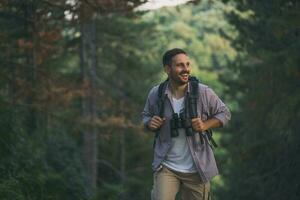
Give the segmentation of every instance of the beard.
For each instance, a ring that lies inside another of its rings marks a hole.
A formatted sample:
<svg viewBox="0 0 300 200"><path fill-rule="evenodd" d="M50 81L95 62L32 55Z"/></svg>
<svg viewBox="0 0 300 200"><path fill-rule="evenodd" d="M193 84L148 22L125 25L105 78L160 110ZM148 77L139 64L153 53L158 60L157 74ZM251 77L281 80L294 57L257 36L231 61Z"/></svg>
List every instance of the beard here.
<svg viewBox="0 0 300 200"><path fill-rule="evenodd" d="M186 85L184 84L188 83L190 74L188 71L182 71L184 72L180 72L179 74L172 73L170 77L170 79L176 83L176 84L181 85Z"/></svg>

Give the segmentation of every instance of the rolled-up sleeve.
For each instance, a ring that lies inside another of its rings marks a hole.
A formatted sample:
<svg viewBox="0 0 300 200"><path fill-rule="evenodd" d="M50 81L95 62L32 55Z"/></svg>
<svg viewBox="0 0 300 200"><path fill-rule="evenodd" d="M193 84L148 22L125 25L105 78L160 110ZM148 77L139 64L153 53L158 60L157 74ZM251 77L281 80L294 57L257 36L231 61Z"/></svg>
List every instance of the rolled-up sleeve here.
<svg viewBox="0 0 300 200"><path fill-rule="evenodd" d="M206 94L208 106L210 117L213 117L221 121L223 127L224 126L225 126L231 118L231 114L229 109L215 93L211 88L206 88Z"/></svg>

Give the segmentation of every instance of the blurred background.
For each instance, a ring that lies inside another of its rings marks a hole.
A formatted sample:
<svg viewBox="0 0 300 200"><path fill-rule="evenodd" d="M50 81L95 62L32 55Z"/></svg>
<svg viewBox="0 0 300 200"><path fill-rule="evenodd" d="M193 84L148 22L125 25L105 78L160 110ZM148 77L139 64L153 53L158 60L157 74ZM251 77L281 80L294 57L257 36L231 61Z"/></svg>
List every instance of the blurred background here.
<svg viewBox="0 0 300 200"><path fill-rule="evenodd" d="M167 50L176 46L187 51L192 61L193 75L212 88L231 109L232 119L229 126L213 132L219 147L214 149L221 174L213 179L213 200L300 200L300 133L299 128L300 108L300 3L296 0L246 0L240 1L228 0L174 1L118 0L0 0L0 196L2 200L149 200L152 183L151 167L153 134L143 130L140 115L150 88L166 78L162 69L161 56Z"/></svg>

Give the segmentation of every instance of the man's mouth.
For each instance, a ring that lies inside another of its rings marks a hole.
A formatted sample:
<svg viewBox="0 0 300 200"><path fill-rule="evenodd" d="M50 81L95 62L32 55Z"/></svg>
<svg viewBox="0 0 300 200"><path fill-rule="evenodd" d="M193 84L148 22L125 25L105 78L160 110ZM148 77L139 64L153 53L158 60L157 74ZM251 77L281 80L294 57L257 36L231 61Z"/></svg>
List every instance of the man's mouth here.
<svg viewBox="0 0 300 200"><path fill-rule="evenodd" d="M180 74L180 78L181 77L185 79L186 79L190 76L189 75L188 73L183 73L185 74Z"/></svg>

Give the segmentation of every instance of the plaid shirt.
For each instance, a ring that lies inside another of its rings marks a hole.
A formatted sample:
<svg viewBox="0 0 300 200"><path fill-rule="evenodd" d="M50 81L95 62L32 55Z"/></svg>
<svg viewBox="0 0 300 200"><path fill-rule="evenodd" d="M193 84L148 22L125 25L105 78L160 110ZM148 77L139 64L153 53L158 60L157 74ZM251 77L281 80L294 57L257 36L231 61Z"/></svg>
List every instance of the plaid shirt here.
<svg viewBox="0 0 300 200"><path fill-rule="evenodd" d="M218 174L218 170L212 149L206 134L204 135L204 139L202 142L199 134L195 134L192 136L188 136L187 139L188 145L198 173L203 183L209 181ZM214 92L214 91L207 86L199 83L199 92L197 104L197 112L199 117L204 121L210 118L218 118L224 127L231 118L230 110L227 107ZM172 105L172 95L168 85L165 91L166 97L164 105L164 117L167 119L159 130L154 149L154 157L152 165L152 169L155 171L159 168L162 162L165 158L171 146L170 120L171 120L173 112ZM158 102L158 86L154 86L150 91L142 114L143 122L146 128L151 118L155 115L159 116ZM190 84L188 84L188 88L185 95L190 92Z"/></svg>

